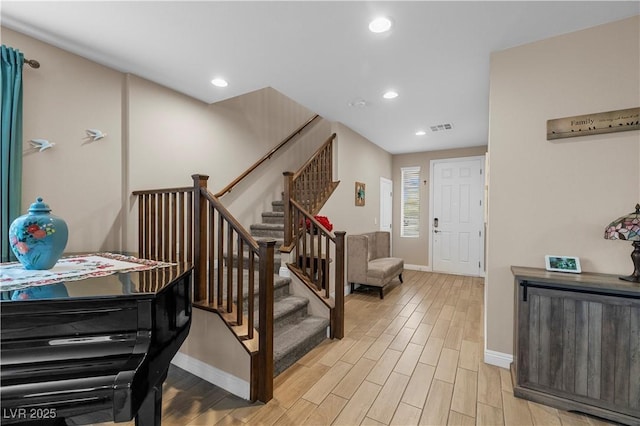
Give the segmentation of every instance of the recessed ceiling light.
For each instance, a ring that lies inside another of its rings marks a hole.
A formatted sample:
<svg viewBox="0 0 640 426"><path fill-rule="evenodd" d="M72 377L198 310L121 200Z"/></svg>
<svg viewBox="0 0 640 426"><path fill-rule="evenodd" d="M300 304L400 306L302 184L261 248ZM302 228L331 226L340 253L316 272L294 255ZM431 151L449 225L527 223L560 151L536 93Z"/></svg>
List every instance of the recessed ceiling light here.
<svg viewBox="0 0 640 426"><path fill-rule="evenodd" d="M374 33L382 33L387 31L391 29L392 24L391 20L385 17L379 17L370 22L369 26L369 30Z"/></svg>
<svg viewBox="0 0 640 426"><path fill-rule="evenodd" d="M216 78L212 80L211 81L211 82L214 86L219 87L226 87L228 86L228 82L225 80L221 78Z"/></svg>
<svg viewBox="0 0 640 426"><path fill-rule="evenodd" d="M422 136L426 135L426 132L423 130L418 130L420 131L416 131L415 134L417 136Z"/></svg>
<svg viewBox="0 0 640 426"><path fill-rule="evenodd" d="M394 91L390 90L391 91L388 91L383 94L383 98L386 99L393 99L397 97L398 97L398 93Z"/></svg>

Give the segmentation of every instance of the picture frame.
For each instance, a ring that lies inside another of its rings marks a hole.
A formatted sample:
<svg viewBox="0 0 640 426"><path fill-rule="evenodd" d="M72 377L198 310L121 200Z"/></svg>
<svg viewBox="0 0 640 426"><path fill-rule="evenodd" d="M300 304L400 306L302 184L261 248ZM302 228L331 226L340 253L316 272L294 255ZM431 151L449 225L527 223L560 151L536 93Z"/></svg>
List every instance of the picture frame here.
<svg viewBox="0 0 640 426"><path fill-rule="evenodd" d="M355 181L355 206L364 206L365 204L365 198L366 194L365 187L365 183Z"/></svg>
<svg viewBox="0 0 640 426"><path fill-rule="evenodd" d="M581 273L581 267L579 257L567 256L545 255L545 266L547 271L561 272L576 273Z"/></svg>

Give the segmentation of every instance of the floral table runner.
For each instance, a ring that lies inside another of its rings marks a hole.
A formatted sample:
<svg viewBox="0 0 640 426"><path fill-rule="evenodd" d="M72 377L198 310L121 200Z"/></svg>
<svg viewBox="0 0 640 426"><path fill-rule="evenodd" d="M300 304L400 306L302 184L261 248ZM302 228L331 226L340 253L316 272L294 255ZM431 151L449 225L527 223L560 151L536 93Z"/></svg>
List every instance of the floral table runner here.
<svg viewBox="0 0 640 426"><path fill-rule="evenodd" d="M46 285L66 281L74 281L94 277L110 275L119 272L141 271L174 265L169 263L110 253L98 253L69 257L60 259L52 269L46 270L27 270L18 262L0 264L0 291L17 290L23 289L28 287Z"/></svg>

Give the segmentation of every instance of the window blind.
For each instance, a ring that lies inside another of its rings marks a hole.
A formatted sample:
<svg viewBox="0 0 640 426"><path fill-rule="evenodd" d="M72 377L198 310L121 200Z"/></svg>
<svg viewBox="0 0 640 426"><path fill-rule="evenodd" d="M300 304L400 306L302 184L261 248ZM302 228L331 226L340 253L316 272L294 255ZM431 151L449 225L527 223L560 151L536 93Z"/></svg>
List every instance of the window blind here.
<svg viewBox="0 0 640 426"><path fill-rule="evenodd" d="M402 191L401 192L401 237L407 237L414 238L419 237L420 183L420 166L412 167L401 168Z"/></svg>

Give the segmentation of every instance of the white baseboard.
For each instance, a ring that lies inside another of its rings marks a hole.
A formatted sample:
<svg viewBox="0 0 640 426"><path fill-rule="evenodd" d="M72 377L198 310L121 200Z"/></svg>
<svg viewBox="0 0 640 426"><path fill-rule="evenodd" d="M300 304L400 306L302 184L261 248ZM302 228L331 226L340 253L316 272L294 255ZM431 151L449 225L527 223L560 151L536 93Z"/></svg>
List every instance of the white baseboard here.
<svg viewBox="0 0 640 426"><path fill-rule="evenodd" d="M197 359L179 352L177 352L171 363L231 393L246 400L250 400L250 384L243 380L224 371L218 369Z"/></svg>
<svg viewBox="0 0 640 426"><path fill-rule="evenodd" d="M485 349L484 354L484 361L485 363L503 368L509 369L510 365L513 361L513 355Z"/></svg>
<svg viewBox="0 0 640 426"><path fill-rule="evenodd" d="M427 272L432 272L432 266L422 265L404 264L404 268L409 270L413 270Z"/></svg>

